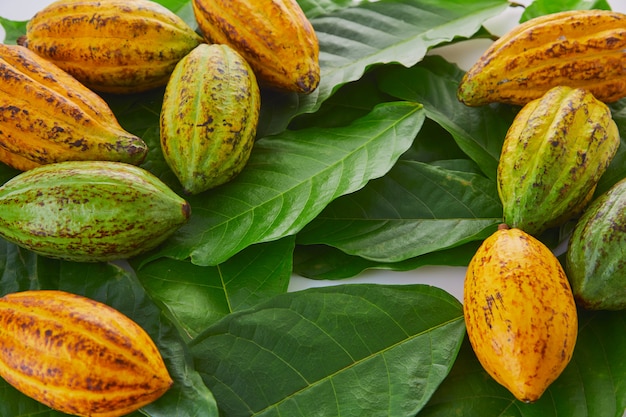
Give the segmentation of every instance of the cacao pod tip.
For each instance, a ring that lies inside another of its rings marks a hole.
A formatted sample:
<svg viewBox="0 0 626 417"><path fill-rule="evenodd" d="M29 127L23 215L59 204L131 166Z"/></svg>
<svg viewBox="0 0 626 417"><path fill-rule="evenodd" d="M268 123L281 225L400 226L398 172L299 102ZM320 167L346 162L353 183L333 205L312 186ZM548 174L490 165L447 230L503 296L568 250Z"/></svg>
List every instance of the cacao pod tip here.
<svg viewBox="0 0 626 417"><path fill-rule="evenodd" d="M191 208L190 204L186 201L185 201L182 206L182 210L183 218L185 219L189 219L191 215Z"/></svg>
<svg viewBox="0 0 626 417"><path fill-rule="evenodd" d="M510 229L509 225L505 223L502 223L498 225L498 230L508 230Z"/></svg>
<svg viewBox="0 0 626 417"><path fill-rule="evenodd" d="M28 40L26 35L23 35L19 37L18 38L16 41L17 45L25 47L28 47Z"/></svg>

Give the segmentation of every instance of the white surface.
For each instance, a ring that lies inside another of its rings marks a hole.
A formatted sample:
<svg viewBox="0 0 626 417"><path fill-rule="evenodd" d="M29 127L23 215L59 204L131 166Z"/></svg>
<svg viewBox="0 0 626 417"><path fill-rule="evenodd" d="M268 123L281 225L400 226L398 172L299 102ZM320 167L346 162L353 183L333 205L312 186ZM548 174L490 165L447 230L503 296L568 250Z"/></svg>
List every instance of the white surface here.
<svg viewBox="0 0 626 417"><path fill-rule="evenodd" d="M466 267L453 267L433 266L431 267L422 267L412 271L402 272L378 270L372 270L350 279L334 281L328 281L312 280L297 276L293 276L289 288L290 292L311 287L316 287L349 283L365 283L409 284L422 283L432 285L442 288L461 301L463 284ZM450 46L434 49L430 54L440 54L450 61L456 63L462 68L467 70L478 58L490 44L490 40L475 40ZM12 0L0 0L0 16L14 20L27 20L39 10L52 2L52 0L25 0L16 2ZM502 14L485 22L485 26L493 33L497 35L502 35L516 25L523 10L521 7L509 8ZM613 10L626 12L626 2L622 0L608 1ZM531 0L516 0L521 4L530 4ZM0 39L4 39L4 32L0 28Z"/></svg>

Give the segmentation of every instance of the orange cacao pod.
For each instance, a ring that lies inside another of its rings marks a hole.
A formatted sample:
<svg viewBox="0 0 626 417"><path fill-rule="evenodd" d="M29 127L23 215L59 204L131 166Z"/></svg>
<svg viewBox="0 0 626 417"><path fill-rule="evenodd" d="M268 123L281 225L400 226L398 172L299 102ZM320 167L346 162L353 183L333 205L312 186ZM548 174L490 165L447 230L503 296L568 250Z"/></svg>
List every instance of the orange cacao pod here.
<svg viewBox="0 0 626 417"><path fill-rule="evenodd" d="M172 381L156 346L142 328L118 311L106 305L84 297L60 291L50 290L33 290L10 294L0 298L0 375L9 383L26 395L58 411L79 416L102 417L118 417L129 413L155 400L168 390Z"/></svg>

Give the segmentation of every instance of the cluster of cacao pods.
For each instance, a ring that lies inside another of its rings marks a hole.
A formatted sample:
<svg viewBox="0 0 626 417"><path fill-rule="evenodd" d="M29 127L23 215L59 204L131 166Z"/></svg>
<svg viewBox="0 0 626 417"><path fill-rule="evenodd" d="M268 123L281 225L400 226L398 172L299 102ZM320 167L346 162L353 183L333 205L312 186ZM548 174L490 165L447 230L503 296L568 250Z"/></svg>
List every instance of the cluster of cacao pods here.
<svg viewBox="0 0 626 417"><path fill-rule="evenodd" d="M478 359L488 373L522 402L535 402L563 371L572 357L578 330L577 307L597 309L626 309L626 276L621 255L626 247L626 180L617 183L610 191L596 198L596 185L613 159L620 144L620 135L607 103L626 97L625 15L610 11L588 10L555 13L526 21L495 41L464 76L458 88L458 100L472 107L497 102L521 106L505 137L497 170L498 191L503 207L503 225L482 243L469 264L464 286L464 312L469 339ZM564 225L568 220L576 223L568 244L565 267L539 237L547 229Z"/></svg>
<svg viewBox="0 0 626 417"><path fill-rule="evenodd" d="M166 87L161 113L161 148L165 159L187 194L197 194L229 181L241 172L249 158L256 134L260 108L259 84L274 88L308 94L317 88L320 77L318 40L312 26L295 0L232 1L218 0L193 0L193 12L200 34L169 10L150 0L84 0L78 1L58 0L39 12L28 22L25 34L17 42L58 68L55 73L65 72L93 91L120 94L142 92L158 87ZM99 118L106 134L97 142L90 139L78 140L78 131L68 131L62 123L64 136L53 141L64 145L55 155L55 162L61 159L87 159L94 156L138 163L145 157L145 145L133 136L131 143L115 142L121 131L113 120L94 115L97 123ZM53 162L51 154L40 155L52 145L42 141L30 154L13 156L22 165L12 164L20 169L28 167L22 160L24 156L39 163ZM35 129L45 136L57 112L49 112L36 120L50 123ZM0 161L4 150L12 156L20 150L17 138L10 147L0 146ZM27 118L19 110L32 104L26 102L9 114L16 119ZM50 85L52 81L39 79L41 85L32 86L34 91ZM110 154L108 147L116 143L121 156ZM97 155L80 152L83 148L99 150ZM60 90L74 92L75 84ZM126 155L132 152L134 159Z"/></svg>
<svg viewBox="0 0 626 417"><path fill-rule="evenodd" d="M152 0L57 0L34 15L17 45L0 45L0 161L22 172L0 187L0 236L43 256L80 262L98 262L129 258L148 251L170 237L190 216L190 205L154 175L140 167L149 152L143 139L123 129L101 94L130 94L164 87L160 121L160 146L165 159L187 194L196 194L225 183L239 174L248 161L255 139L260 109L260 85L308 95L318 87L320 77L318 41L312 26L295 0L193 0L193 10L200 34L169 10ZM59 411L80 416L115 417L125 415L159 398L173 384L155 344L137 324L104 304L60 291L25 291L0 298L0 376L27 395Z"/></svg>

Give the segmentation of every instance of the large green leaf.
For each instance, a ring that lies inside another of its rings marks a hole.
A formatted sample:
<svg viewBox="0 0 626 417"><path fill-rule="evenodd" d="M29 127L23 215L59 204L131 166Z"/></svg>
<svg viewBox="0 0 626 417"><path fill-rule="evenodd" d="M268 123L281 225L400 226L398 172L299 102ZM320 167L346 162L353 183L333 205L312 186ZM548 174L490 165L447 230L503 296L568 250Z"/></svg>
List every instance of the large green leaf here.
<svg viewBox="0 0 626 417"><path fill-rule="evenodd" d="M476 162L487 176L495 180L498 162L504 138L516 114L516 110L509 106L495 105L476 107L469 107L459 102L456 96L457 89L464 72L454 65L437 56L430 56L421 63L411 68L391 67L380 76L380 85L382 90L404 100L415 101L423 104L427 117L435 121L451 133L458 145L470 158Z"/></svg>
<svg viewBox="0 0 626 417"><path fill-rule="evenodd" d="M292 255L294 248L294 237L288 237L277 241L254 245L245 249L220 265L209 267L197 266L188 261L180 261L169 258L162 258L146 264L137 273L143 285L153 298L163 302L172 312L182 329L191 337L195 337L201 330L230 313L236 311L251 307L272 296L286 292L292 270Z"/></svg>
<svg viewBox="0 0 626 417"><path fill-rule="evenodd" d="M152 417L169 417L173 415L181 417L217 417L217 411L215 402L211 394L191 365L189 352L180 335L167 316L147 295L136 278L133 272L118 265L101 263L85 264L59 261L42 258L0 239L0 264L3 268L0 289L0 294L30 289L58 289L86 296L109 305L126 315L140 325L151 336L158 348L175 383L165 395L155 402L143 408L143 413ZM16 392L5 381L0 381L0 416L19 416L40 415L59 416L63 414L50 411L46 407Z"/></svg>
<svg viewBox="0 0 626 417"><path fill-rule="evenodd" d="M304 129L258 140L245 170L231 182L210 192L188 198L192 208L192 215L188 224L184 226L161 248L148 259L166 255L180 259L190 258L197 265L218 265L251 244L275 240L296 233L322 210L331 201L340 196L361 189L369 180L382 176L388 172L402 153L409 148L424 120L422 107L413 103L395 102L379 106L366 116L345 127Z"/></svg>
<svg viewBox="0 0 626 417"><path fill-rule="evenodd" d="M502 220L502 209L494 182L478 174L439 167L415 161L398 161L390 172L382 178L371 182L362 190L335 200L315 219L308 224L298 235L298 244L324 244L336 247L349 254L381 262L396 262L443 249L454 247L475 240L482 240L491 234Z"/></svg>
<svg viewBox="0 0 626 417"><path fill-rule="evenodd" d="M520 23L536 17L558 12L569 10L585 10L598 9L611 10L610 6L606 0L535 0L527 7L526 7L520 19Z"/></svg>
<svg viewBox="0 0 626 417"><path fill-rule="evenodd" d="M191 347L197 368L215 396L223 416L259 416L321 417L414 416L437 388L453 363L465 331L460 304L453 297L439 289L427 286L348 285L313 289L278 296L254 308L230 315L209 328L195 340Z"/></svg>
<svg viewBox="0 0 626 417"><path fill-rule="evenodd" d="M479 0L475 1L457 0L385 0L374 2L363 2L353 7L345 8L310 19L319 41L321 75L320 86L309 95L299 95L296 108L290 100L278 112L281 117L275 117L271 126L265 128L270 132L280 132L291 118L298 114L313 112L343 84L360 79L370 67L387 63L399 63L405 66L411 66L422 60L430 48L459 38L468 38L478 31L484 21L507 9L507 0Z"/></svg>
<svg viewBox="0 0 626 417"><path fill-rule="evenodd" d="M335 248L324 245L297 245L294 254L294 264L293 269L294 273L307 278L322 280L339 280L354 277L367 270L373 269L397 271L410 271L425 266L441 265L446 266L467 266L482 241L474 241L463 245L448 249L432 252L413 258L398 262L389 263L373 261L357 256L347 254Z"/></svg>
<svg viewBox="0 0 626 417"><path fill-rule="evenodd" d="M463 417L487 416L526 417L621 417L626 411L626 362L623 358L626 350L626 312L581 312L578 338L572 360L561 375L535 404L526 404L516 400L507 390L498 384L485 372L476 358L469 343L464 343L454 368L430 402L420 414L420 417L448 417L453 415Z"/></svg>

